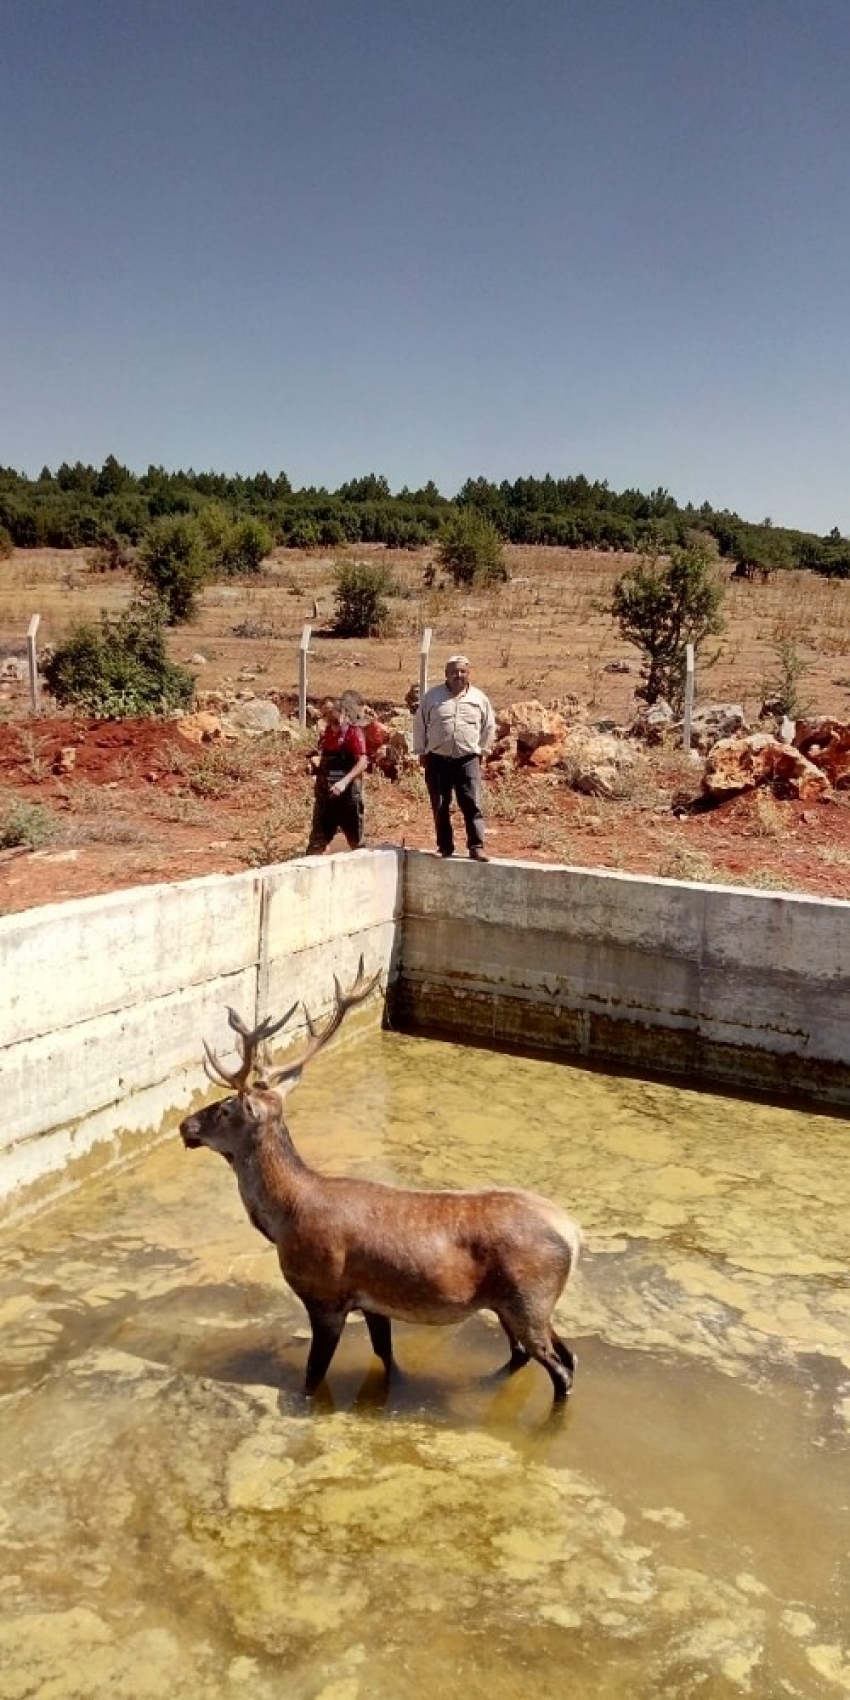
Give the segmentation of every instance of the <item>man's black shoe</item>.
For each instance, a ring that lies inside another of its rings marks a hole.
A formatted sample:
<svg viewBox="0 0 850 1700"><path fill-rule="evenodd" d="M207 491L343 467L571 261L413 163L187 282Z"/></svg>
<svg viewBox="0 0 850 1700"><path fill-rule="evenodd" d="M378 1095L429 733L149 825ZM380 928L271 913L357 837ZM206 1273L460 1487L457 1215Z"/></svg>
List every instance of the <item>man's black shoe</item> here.
<svg viewBox="0 0 850 1700"><path fill-rule="evenodd" d="M488 863L490 859L482 848L476 848L469 851L470 858L478 862Z"/></svg>
<svg viewBox="0 0 850 1700"><path fill-rule="evenodd" d="M454 854L454 850L440 850L439 855L444 858L451 858Z"/></svg>

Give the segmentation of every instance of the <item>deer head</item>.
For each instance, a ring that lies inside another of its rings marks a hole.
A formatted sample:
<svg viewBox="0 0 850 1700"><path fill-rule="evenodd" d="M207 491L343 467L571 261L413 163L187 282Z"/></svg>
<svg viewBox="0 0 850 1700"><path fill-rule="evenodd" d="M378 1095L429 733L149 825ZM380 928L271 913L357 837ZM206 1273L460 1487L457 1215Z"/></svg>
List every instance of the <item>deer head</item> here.
<svg viewBox="0 0 850 1700"><path fill-rule="evenodd" d="M349 1010L365 1001L380 981L380 972L367 981L361 956L355 981L347 993L343 991L335 975L335 1009L323 1027L319 1028L304 1009L310 1038L298 1061L275 1071L264 1068L255 1073L257 1057L272 1036L283 1028L298 1006L294 1004L277 1022L267 1018L251 1030L233 1008L228 1011L229 1024L239 1037L242 1056L238 1069L227 1071L204 1040L205 1072L214 1083L235 1088L236 1095L209 1106L186 1118L179 1126L184 1145L191 1150L204 1145L219 1152L231 1162L245 1154L259 1133L272 1120L281 1121L282 1101L300 1079L305 1066L333 1038Z"/></svg>

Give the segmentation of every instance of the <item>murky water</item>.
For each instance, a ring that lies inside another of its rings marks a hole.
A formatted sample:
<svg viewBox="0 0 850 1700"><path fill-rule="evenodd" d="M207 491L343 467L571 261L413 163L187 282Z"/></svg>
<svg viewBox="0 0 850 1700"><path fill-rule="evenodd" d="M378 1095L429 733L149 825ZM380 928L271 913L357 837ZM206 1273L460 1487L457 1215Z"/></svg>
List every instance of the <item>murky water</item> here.
<svg viewBox="0 0 850 1700"><path fill-rule="evenodd" d="M584 1223L590 1248L559 1309L559 1327L580 1353L575 1394L565 1413L552 1415L550 1379L537 1365L500 1379L505 1345L496 1321L479 1316L456 1330L395 1328L402 1376L386 1388L360 1321L349 1323L323 1395L309 1407L300 1393L308 1339L302 1310L280 1280L273 1251L249 1227L228 1167L208 1152L185 1153L177 1137L0 1241L0 1692L5 1700L100 1700L101 1696L318 1700L518 1700L530 1693L632 1699L850 1695L850 1125L844 1121L477 1051L378 1034L323 1054L291 1102L290 1124L304 1154L319 1167L425 1184L521 1183L553 1195Z"/></svg>

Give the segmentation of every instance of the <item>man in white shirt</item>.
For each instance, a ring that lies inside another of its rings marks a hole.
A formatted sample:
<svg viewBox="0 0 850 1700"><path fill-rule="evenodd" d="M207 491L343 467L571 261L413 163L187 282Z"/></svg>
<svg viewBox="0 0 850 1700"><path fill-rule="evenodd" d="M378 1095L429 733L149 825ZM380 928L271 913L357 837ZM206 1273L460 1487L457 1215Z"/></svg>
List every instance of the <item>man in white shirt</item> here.
<svg viewBox="0 0 850 1700"><path fill-rule="evenodd" d="M475 861L488 862L484 849L484 825L481 804L481 757L489 750L495 738L495 717L491 703L484 693L470 683L470 662L465 655L453 655L445 665L445 683L426 691L414 717L413 746L423 768L434 816L438 853L447 858L455 853L450 805L455 797L464 819L469 855Z"/></svg>

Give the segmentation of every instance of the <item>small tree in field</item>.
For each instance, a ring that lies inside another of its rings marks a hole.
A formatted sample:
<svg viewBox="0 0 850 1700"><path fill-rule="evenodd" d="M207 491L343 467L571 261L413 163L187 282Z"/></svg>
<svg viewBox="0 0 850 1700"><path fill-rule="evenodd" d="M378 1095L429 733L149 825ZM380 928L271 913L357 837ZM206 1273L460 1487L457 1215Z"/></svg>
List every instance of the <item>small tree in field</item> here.
<svg viewBox="0 0 850 1700"><path fill-rule="evenodd" d="M390 612L386 599L393 589L391 570L384 564L353 561L344 561L335 567L336 588L334 593L336 608L334 628L340 636L383 636L389 628Z"/></svg>
<svg viewBox="0 0 850 1700"><path fill-rule="evenodd" d="M681 708L686 666L686 648L690 642L697 653L707 639L720 633L723 627L720 611L724 588L712 579L709 556L700 548L671 550L669 556L647 555L617 580L608 610L617 622L622 636L643 651L648 669L641 694L650 705L663 696L676 708Z"/></svg>
<svg viewBox="0 0 850 1700"><path fill-rule="evenodd" d="M196 520L181 515L162 517L154 521L142 539L136 567L137 574L143 585L158 598L165 607L167 623L173 625L191 621L195 615L200 590L208 575L208 555L203 534Z"/></svg>
<svg viewBox="0 0 850 1700"><path fill-rule="evenodd" d="M440 561L457 585L487 584L506 580L508 576L501 536L492 523L474 507L464 507L446 526L439 539L438 550Z"/></svg>
<svg viewBox="0 0 850 1700"><path fill-rule="evenodd" d="M206 506L198 513L197 521L206 554L208 574L209 578L259 574L263 559L271 552L274 542L273 534L263 522L251 516L233 520L223 505L213 503Z"/></svg>

